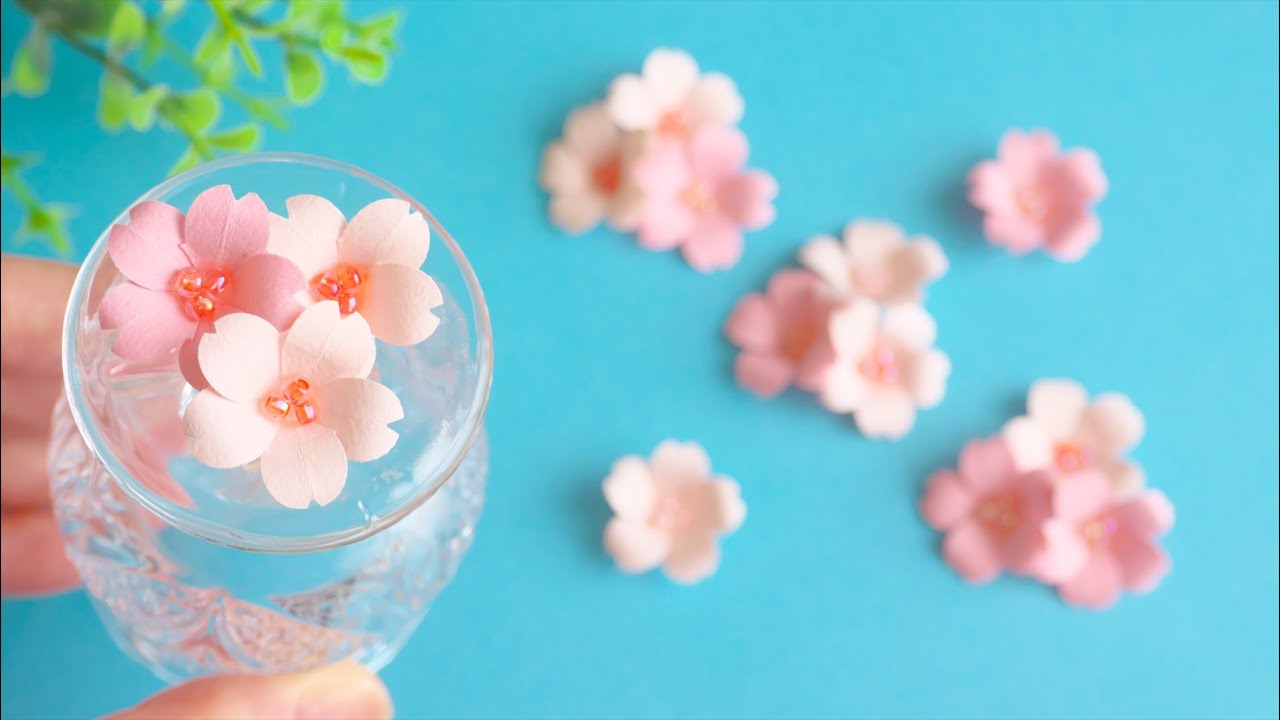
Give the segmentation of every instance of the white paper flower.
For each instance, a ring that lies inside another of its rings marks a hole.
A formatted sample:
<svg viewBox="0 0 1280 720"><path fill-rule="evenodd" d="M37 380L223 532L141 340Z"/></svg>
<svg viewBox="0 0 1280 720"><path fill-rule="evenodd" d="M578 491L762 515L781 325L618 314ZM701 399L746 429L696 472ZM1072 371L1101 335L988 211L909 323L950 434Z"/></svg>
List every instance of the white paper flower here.
<svg viewBox="0 0 1280 720"><path fill-rule="evenodd" d="M829 334L837 358L826 374L820 396L823 405L833 412L851 412L858 428L866 437L894 439L904 436L914 424L917 408L932 408L943 398L951 367L947 355L932 347L937 332L934 320L920 306L908 304L893 306L882 314L874 301L860 297L833 314L829 322Z"/></svg>
<svg viewBox="0 0 1280 720"><path fill-rule="evenodd" d="M1115 490L1124 495L1133 494L1145 484L1145 475L1140 466L1122 457L1141 440L1145 430L1144 416L1124 394L1113 392L1100 394L1091 403L1084 387L1076 381L1065 379L1044 379L1033 383L1028 394L1026 415L1013 418L1004 426L1003 435L1013 454L1019 469L1026 471L1048 468L1066 476L1094 467L1108 476Z"/></svg>
<svg viewBox="0 0 1280 720"><path fill-rule="evenodd" d="M609 114L621 129L631 131L642 130L651 131L660 137L685 138L700 128L711 126L730 126L736 124L743 114L744 104L734 82L724 74L712 72L700 73L697 63L687 52L657 47L646 58L640 75L628 73L620 76L611 83L606 104Z"/></svg>
<svg viewBox="0 0 1280 720"><path fill-rule="evenodd" d="M938 279L947 271L948 261L938 243L926 236L915 236L909 240L899 226L891 222L872 220L856 220L846 225L843 235L843 245L832 236L819 236L809 241L799 252L799 261L823 279L829 292L839 298L865 297L882 304L893 304L901 302L919 302L923 297L924 286Z"/></svg>
<svg viewBox="0 0 1280 720"><path fill-rule="evenodd" d="M614 230L628 231L636 229L643 200L642 194L631 180L630 166L643 145L643 139L637 135L628 136L616 127L601 103L597 103L574 110L566 120L562 137L549 145L543 154L539 178L540 185L551 194L550 213L553 222L574 235L591 230L604 218Z"/></svg>

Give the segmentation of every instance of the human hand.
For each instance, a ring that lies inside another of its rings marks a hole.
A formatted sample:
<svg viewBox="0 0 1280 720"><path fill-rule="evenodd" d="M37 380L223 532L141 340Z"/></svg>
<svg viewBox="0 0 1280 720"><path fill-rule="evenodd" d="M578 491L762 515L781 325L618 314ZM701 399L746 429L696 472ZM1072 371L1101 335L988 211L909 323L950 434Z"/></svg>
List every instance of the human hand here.
<svg viewBox="0 0 1280 720"><path fill-rule="evenodd" d="M61 389L61 339L63 314L77 269L67 264L3 254L0 258L0 461L0 594L31 596L66 591L79 585L79 576L63 552L62 540L52 515L46 471L46 456L52 407ZM355 663L343 663L293 675L227 675L203 678L170 688L132 708L109 716L109 720L379 720L392 717L390 698L377 676Z"/></svg>

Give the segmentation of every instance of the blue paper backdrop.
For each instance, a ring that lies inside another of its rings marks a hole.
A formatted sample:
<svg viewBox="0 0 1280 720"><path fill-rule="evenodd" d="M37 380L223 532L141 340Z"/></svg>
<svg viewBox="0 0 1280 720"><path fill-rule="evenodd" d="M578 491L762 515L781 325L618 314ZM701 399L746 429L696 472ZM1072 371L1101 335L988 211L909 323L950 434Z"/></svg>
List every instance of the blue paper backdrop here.
<svg viewBox="0 0 1280 720"><path fill-rule="evenodd" d="M336 74L321 102L292 114L293 130L269 135L265 146L328 155L368 168L422 198L461 241L486 288L496 331L496 381L488 418L493 454L490 497L472 554L401 656L383 673L403 717L1251 717L1277 715L1277 4L448 4L404 3L403 47L385 86L367 89ZM1095 391L1122 389L1147 413L1148 435L1134 455L1179 508L1178 524L1167 540L1176 568L1158 591L1100 614L1069 609L1040 585L1005 578L981 589L964 585L937 556L937 536L919 521L914 504L924 476L951 461L966 438L993 432L1020 408L1027 385L1040 376L1075 376ZM549 225L534 181L539 153L573 107L600 97L613 75L635 70L657 45L681 46L740 84L753 163L779 178L778 222L749 238L744 261L730 272L700 276L673 254L650 254L608 230L570 239ZM928 297L955 369L947 399L899 443L871 442L800 394L762 402L735 387L720 328L733 303L791 260L799 243L857 216L886 217L941 240L953 269ZM599 543L607 511L598 486L614 457L648 450L667 436L703 442L719 470L740 480L751 513L743 529L725 542L722 571L697 588L614 572ZM963 176L1009 126L1049 126L1068 144L1096 148L1111 182L1102 243L1080 265L1009 256L984 244L964 197ZM97 67L59 47L54 89L41 100L4 99L3 142L9 150L44 149L48 161L28 174L44 196L80 206L73 228L79 255L115 213L162 176L182 147L175 135L105 134L94 125ZM80 593L3 605L3 716L17 718L92 715L135 702L161 685L115 650ZM26 22L6 3L2 38L6 59L20 41ZM12 250L18 212L4 197L3 246Z"/></svg>

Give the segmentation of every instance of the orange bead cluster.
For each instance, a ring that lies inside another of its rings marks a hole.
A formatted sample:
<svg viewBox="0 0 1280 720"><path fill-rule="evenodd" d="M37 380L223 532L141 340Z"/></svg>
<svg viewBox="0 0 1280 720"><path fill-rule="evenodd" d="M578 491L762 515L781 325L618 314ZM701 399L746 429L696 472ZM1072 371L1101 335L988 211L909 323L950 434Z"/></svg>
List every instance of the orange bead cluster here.
<svg viewBox="0 0 1280 720"><path fill-rule="evenodd" d="M216 269L202 272L194 268L190 268L180 273L175 283L175 292L184 299L187 310L197 320L212 319L217 309L217 300L227 287L228 275Z"/></svg>
<svg viewBox="0 0 1280 720"><path fill-rule="evenodd" d="M1061 443L1054 448L1054 461L1060 470L1067 473L1079 472L1092 464L1092 454L1089 449L1075 443Z"/></svg>
<svg viewBox="0 0 1280 720"><path fill-rule="evenodd" d="M894 347L887 344L879 344L869 353L860 360L857 367L859 372L865 377L875 382L883 384L890 384L898 382L901 377L901 373L897 353Z"/></svg>
<svg viewBox="0 0 1280 720"><path fill-rule="evenodd" d="M279 396L268 396L264 402L264 409L268 416L278 420L283 420L292 415L298 424L304 425L314 421L316 417L315 405L308 399L311 388L310 384L304 379L297 379L284 387Z"/></svg>
<svg viewBox="0 0 1280 720"><path fill-rule="evenodd" d="M332 300L336 301L342 314L346 315L354 312L358 309L359 301L359 295L364 279L358 269L348 266L340 266L324 273L314 278L311 284L313 293L319 300Z"/></svg>

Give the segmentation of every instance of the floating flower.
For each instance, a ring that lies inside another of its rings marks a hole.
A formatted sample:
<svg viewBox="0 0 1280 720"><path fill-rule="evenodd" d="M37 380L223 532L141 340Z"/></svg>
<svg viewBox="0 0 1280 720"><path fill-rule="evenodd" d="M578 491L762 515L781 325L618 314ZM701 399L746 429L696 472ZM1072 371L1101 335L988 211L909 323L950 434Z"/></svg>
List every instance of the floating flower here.
<svg viewBox="0 0 1280 720"><path fill-rule="evenodd" d="M111 349L119 356L130 360L156 361L181 346L179 359L186 379L198 388L204 385L195 360L196 339L220 316L240 311L254 314L283 330L302 309L293 296L305 287L305 279L297 267L286 259L267 253L269 213L258 195L250 193L237 200L228 185L211 187L196 197L186 214L160 201L140 203L129 210L130 223L113 225L108 242L108 255L128 280L108 290L98 314L103 329L119 329Z"/></svg>
<svg viewBox="0 0 1280 720"><path fill-rule="evenodd" d="M609 114L619 127L626 131L649 130L661 138L685 139L704 127L722 127L735 125L743 114L744 104L734 82L723 74L712 72L701 74L693 57L682 50L659 48L652 51L645 60L641 74L624 74L615 79L609 89L606 105Z"/></svg>
<svg viewBox="0 0 1280 720"><path fill-rule="evenodd" d="M890 307L881 316L878 306L869 299L856 299L832 314L829 323L829 337L835 353L835 361L825 375L820 397L825 407L834 412L851 412L858 428L866 437L896 439L905 435L914 424L917 408L930 408L942 401L951 365L946 355L932 347L936 334L935 322L920 306L907 304Z"/></svg>
<svg viewBox="0 0 1280 720"><path fill-rule="evenodd" d="M431 310L443 304L443 296L435 281L419 269L428 254L430 231L426 218L403 200L388 198L365 205L348 224L342 212L325 198L301 194L286 200L287 218L272 216L270 224L270 250L295 262L309 280L306 302L336 301L342 315L361 314L376 338L393 345L406 346L420 343L433 333L440 320Z"/></svg>
<svg viewBox="0 0 1280 720"><path fill-rule="evenodd" d="M199 365L211 387L200 392L187 407L183 420L185 433L194 439L192 455L204 464L218 468L237 467L261 458L261 475L267 491L284 506L301 509L313 501L322 506L336 498L345 484L348 460L367 461L381 457L393 447L399 435L386 425L404 417L400 401L392 391L367 377L375 361L375 344L368 325L360 314L341 314L337 302L320 302L303 311L283 338L267 321L241 312L215 320L213 332L205 335L198 346Z"/></svg>
<svg viewBox="0 0 1280 720"><path fill-rule="evenodd" d="M1044 547L1041 529L1052 512L1052 475L1046 472L1024 473L1018 470L1005 443L998 437L968 442L961 452L958 470L942 470L930 477L920 505L920 512L929 526L946 533L943 543L943 557L967 581L981 583L992 580L1004 569L1023 574L1031 573Z"/></svg>
<svg viewBox="0 0 1280 720"><path fill-rule="evenodd" d="M1086 473L1071 483L1057 483L1054 493L1054 524L1059 529L1053 536L1052 555L1057 559L1058 571L1043 579L1056 583L1061 596L1068 604L1098 609L1106 608L1114 603L1122 590L1142 593L1154 589L1170 569L1170 559L1155 541L1173 526L1174 508L1166 496L1159 491L1149 490L1128 498L1118 497L1106 477L1097 473Z"/></svg>
<svg viewBox="0 0 1280 720"><path fill-rule="evenodd" d="M1101 224L1091 207L1107 193L1107 181L1096 154L1088 149L1077 149L1061 152L1054 134L1041 130L1028 133L1011 129L1000 140L997 159L979 163L969 174L969 199L984 214L984 232L992 243L1005 246L1014 254L1022 254L1042 246L1058 260L1075 261L1081 259L1100 237Z"/></svg>
<svg viewBox="0 0 1280 720"><path fill-rule="evenodd" d="M806 270L787 268L776 273L770 280L765 293L752 293L738 302L726 324L725 333L729 340L742 349L735 363L735 373L740 384L763 397L775 396L793 383L803 390L816 391L821 387L824 374L835 357L827 338L827 324L834 305L818 291L822 280Z"/></svg>
<svg viewBox="0 0 1280 720"><path fill-rule="evenodd" d="M799 253L800 263L819 275L825 282L827 291L839 298L866 297L884 305L922 300L924 286L940 278L948 270L947 258L940 247L931 237L917 236L909 241L900 227L890 222L871 220L857 220L846 225L843 236L843 245L831 236L819 236L806 243Z"/></svg>
<svg viewBox="0 0 1280 720"><path fill-rule="evenodd" d="M1027 414L1012 419L1004 427L1003 434L1020 468L1026 470L1048 468L1068 477L1083 470L1096 468L1110 479L1115 490L1122 494L1131 494L1145 483L1144 473L1138 465L1122 456L1138 443L1144 433L1144 418L1127 396L1114 392L1101 394L1090 403L1085 388L1073 380L1049 379L1035 382L1028 393Z"/></svg>
<svg viewBox="0 0 1280 720"><path fill-rule="evenodd" d="M643 197L630 179L630 166L642 144L642 138L625 134L616 127L601 104L593 104L572 112L565 123L563 138L552 143L543 154L539 183L551 193L550 212L553 222L571 233L582 233L594 227L605 217L614 230L626 231L635 230Z"/></svg>
<svg viewBox="0 0 1280 720"><path fill-rule="evenodd" d="M772 222L776 213L771 202L777 193L777 183L767 172L743 170L749 150L745 136L737 130L709 128L699 132L687 143L667 142L658 144L636 163L633 175L645 198L638 229L638 244L650 250L666 250L679 247L690 265L703 272L732 267L743 254L743 229L761 229Z"/></svg>
<svg viewBox="0 0 1280 720"><path fill-rule="evenodd" d="M648 462L638 456L627 456L617 461L603 485L604 496L616 515L608 524L604 533L605 548L622 571L642 574L660 565L669 578L682 583L695 583L711 575L719 565L718 536L736 531L747 514L738 484L727 477L711 475L710 460L700 445L668 440L658 445Z"/></svg>

